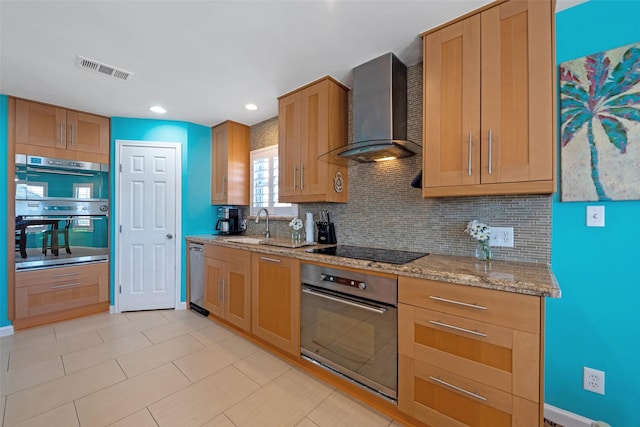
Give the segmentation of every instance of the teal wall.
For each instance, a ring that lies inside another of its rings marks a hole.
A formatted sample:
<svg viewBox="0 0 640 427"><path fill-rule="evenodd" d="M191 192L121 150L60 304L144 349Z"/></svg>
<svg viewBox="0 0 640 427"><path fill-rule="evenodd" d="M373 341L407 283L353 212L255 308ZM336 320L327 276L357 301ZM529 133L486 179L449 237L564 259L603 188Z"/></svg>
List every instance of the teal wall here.
<svg viewBox="0 0 640 427"><path fill-rule="evenodd" d="M115 140L122 140L156 142L170 142L182 144L182 204L181 208L182 218L181 224L183 237L189 235L211 233L211 224L214 213L210 203L210 128L185 122L125 118L115 117L111 119L111 165L117 164L115 157ZM181 301L186 301L186 245L184 239L179 243L182 254L181 277ZM114 284L113 263L111 263L111 291L110 296L113 305L114 297ZM115 175L112 175L110 194L115 195ZM112 196L112 212L115 212L117 198ZM112 227L112 242L114 242L116 227ZM113 260L115 256L113 244L110 255Z"/></svg>
<svg viewBox="0 0 640 427"><path fill-rule="evenodd" d="M561 203L556 193L553 203L552 236L552 267L562 290L562 299L548 299L546 315L545 400L549 404L593 419L606 421L615 427L640 426L640 368L638 364L640 359L640 274L638 270L640 229L636 223L640 218L640 201ZM558 64L568 60L640 41L638 18L640 14L640 1L616 1L592 0L556 14L556 51ZM583 365L605 371L605 396L582 390L582 371ZM605 205L605 228L586 228L585 223L586 205ZM629 149L640 150L640 140L630 140ZM640 174L640 165L636 165L636 172Z"/></svg>
<svg viewBox="0 0 640 427"><path fill-rule="evenodd" d="M0 95L0 148L0 177L7 177L8 171L8 135L7 131L8 117L8 97L5 95ZM8 272L7 267L7 244L0 243L0 327L8 326L11 324L8 318L7 285L7 276ZM8 238L7 233L7 228L3 226L7 223L7 209L8 189L9 181L4 185L0 186L0 224L4 224L0 228L0 242L6 242Z"/></svg>

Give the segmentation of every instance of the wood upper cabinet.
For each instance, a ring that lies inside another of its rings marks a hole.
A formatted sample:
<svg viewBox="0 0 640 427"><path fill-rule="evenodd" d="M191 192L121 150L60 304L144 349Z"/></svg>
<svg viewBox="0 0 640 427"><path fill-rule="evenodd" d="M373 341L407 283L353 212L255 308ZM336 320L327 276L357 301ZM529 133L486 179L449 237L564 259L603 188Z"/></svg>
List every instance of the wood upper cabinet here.
<svg viewBox="0 0 640 427"><path fill-rule="evenodd" d="M210 245L205 245L205 260L203 308L207 309L212 314L246 331L251 330L251 283L250 252Z"/></svg>
<svg viewBox="0 0 640 427"><path fill-rule="evenodd" d="M211 137L211 204L249 205L249 154L250 130L248 126L231 121L227 121L212 128Z"/></svg>
<svg viewBox="0 0 640 427"><path fill-rule="evenodd" d="M326 77L279 98L279 200L283 202L299 203L304 202L348 202L348 191L347 187L348 175L346 160L338 160L328 157L318 158L324 154L347 143L347 103L348 89L330 77Z"/></svg>
<svg viewBox="0 0 640 427"><path fill-rule="evenodd" d="M21 153L66 158L74 160L82 158L86 160L85 153L102 156L91 160L108 163L109 145L109 130L110 122L108 118L91 114L70 110L55 106L20 99L16 99L15 139L17 152Z"/></svg>
<svg viewBox="0 0 640 427"><path fill-rule="evenodd" d="M252 333L273 345L282 349L296 357L300 356L300 284L299 263L297 259L257 253L252 253Z"/></svg>
<svg viewBox="0 0 640 427"><path fill-rule="evenodd" d="M538 426L542 424L543 392L543 343L542 328L544 304L542 298L499 291L405 277L400 277L398 286L399 296L398 342L399 362L399 386L398 405L402 411L430 425L439 426L515 426Z"/></svg>
<svg viewBox="0 0 640 427"><path fill-rule="evenodd" d="M423 197L431 197L492 194L549 193L555 191L555 159L553 61L552 16L551 1L511 0L424 35L424 112Z"/></svg>

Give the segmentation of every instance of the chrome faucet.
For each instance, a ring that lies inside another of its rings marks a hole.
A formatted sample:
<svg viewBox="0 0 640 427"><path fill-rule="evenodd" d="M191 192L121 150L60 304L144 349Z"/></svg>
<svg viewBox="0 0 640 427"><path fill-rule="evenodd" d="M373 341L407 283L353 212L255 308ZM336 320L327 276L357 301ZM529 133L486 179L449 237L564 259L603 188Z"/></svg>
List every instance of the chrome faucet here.
<svg viewBox="0 0 640 427"><path fill-rule="evenodd" d="M266 239L270 239L269 220L269 214L267 209L265 208L261 208L258 212L256 216L255 223L259 223L260 215L263 211L264 211L266 218L266 228L264 232L263 233Z"/></svg>

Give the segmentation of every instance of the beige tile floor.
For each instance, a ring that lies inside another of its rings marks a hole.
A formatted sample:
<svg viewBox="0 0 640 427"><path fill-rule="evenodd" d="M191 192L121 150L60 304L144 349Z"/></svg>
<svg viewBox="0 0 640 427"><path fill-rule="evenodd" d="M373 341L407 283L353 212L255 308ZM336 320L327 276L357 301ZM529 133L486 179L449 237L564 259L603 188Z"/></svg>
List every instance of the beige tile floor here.
<svg viewBox="0 0 640 427"><path fill-rule="evenodd" d="M12 336L0 338L0 426L45 427L102 426L135 427L158 426L203 426L210 427L257 426L338 427L401 426L397 422L302 371L225 328L193 312L167 310L116 314L102 314L21 331Z"/></svg>

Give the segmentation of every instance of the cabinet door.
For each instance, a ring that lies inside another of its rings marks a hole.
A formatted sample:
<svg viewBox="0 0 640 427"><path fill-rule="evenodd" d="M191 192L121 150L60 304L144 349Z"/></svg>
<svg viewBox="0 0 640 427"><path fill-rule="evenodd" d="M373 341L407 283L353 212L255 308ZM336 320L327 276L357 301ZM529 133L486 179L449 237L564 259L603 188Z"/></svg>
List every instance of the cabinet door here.
<svg viewBox="0 0 640 427"><path fill-rule="evenodd" d="M225 302L225 316L227 321L247 331L251 330L251 309L250 252L242 252L240 256L235 261L227 264L227 272L225 282L224 298Z"/></svg>
<svg viewBox="0 0 640 427"><path fill-rule="evenodd" d="M62 149L66 149L66 110L58 107L17 99L16 102L16 143Z"/></svg>
<svg viewBox="0 0 640 427"><path fill-rule="evenodd" d="M67 111L67 142L66 146L68 150L108 155L109 151L109 119L104 117L94 115L75 111Z"/></svg>
<svg viewBox="0 0 640 427"><path fill-rule="evenodd" d="M552 180L554 144L552 109L555 92L552 79L553 68L552 57L552 24L551 1L511 1L482 12L482 125L482 183L510 183Z"/></svg>
<svg viewBox="0 0 640 427"><path fill-rule="evenodd" d="M324 161L319 161L317 157L328 152L328 139L329 119L328 114L329 80L324 80L301 91L300 98L301 107L300 112L300 150L299 179L300 192L304 195L323 195L327 192L326 185L328 174L328 163Z"/></svg>
<svg viewBox="0 0 640 427"><path fill-rule="evenodd" d="M203 304L205 309L209 310L209 312L219 317L223 316L222 283L224 275L225 262L213 258L205 257L204 286L204 295Z"/></svg>
<svg viewBox="0 0 640 427"><path fill-rule="evenodd" d="M301 94L297 92L279 99L279 114L278 118L279 128L279 197L279 201L289 202L291 197L299 194L300 178L301 140L300 135Z"/></svg>
<svg viewBox="0 0 640 427"><path fill-rule="evenodd" d="M480 16L473 16L425 36L424 44L424 144L425 148L423 178L424 188L480 184L480 148Z"/></svg>
<svg viewBox="0 0 640 427"><path fill-rule="evenodd" d="M211 143L211 164L212 168L211 175L211 204L227 204L227 187L228 165L227 161L228 155L228 127L223 125L212 128Z"/></svg>
<svg viewBox="0 0 640 427"><path fill-rule="evenodd" d="M300 288L299 265L297 260L283 257L253 253L252 258L252 333L273 345L282 349L297 357L300 355L299 321L300 305Z"/></svg>

